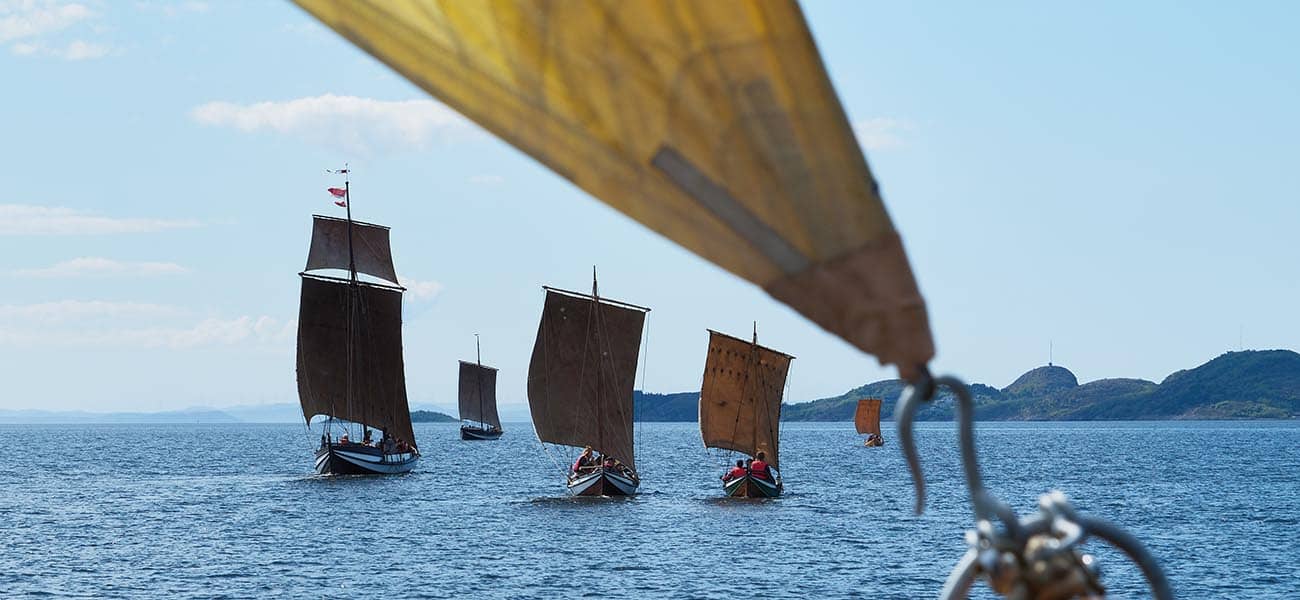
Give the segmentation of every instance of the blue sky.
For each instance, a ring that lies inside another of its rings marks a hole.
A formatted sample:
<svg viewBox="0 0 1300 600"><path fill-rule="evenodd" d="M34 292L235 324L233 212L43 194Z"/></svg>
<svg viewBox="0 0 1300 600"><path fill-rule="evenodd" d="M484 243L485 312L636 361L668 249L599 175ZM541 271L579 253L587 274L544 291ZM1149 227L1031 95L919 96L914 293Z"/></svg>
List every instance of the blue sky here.
<svg viewBox="0 0 1300 600"><path fill-rule="evenodd" d="M524 415L524 375L546 284L583 290L598 264L602 294L651 307L644 383L652 391L698 390L708 327L743 335L757 319L762 342L795 355L788 399L803 402L894 374L744 283L606 207L441 106L288 3L0 1L0 166L0 409L152 410L294 401L293 325L312 212L337 213L324 189L340 182L323 171L351 163L356 218L391 225L398 271L407 282L405 346L409 396L415 404L453 405L457 359L473 357L475 332L482 334L485 362L500 367L500 394L507 417ZM1237 347L1295 348L1300 337L1300 250L1294 232L1300 213L1294 178L1300 170L1300 7L1292 3L1144 3L927 5L874 2L806 2L804 8L927 296L939 352L934 368L998 386L1047 360L1047 347L1083 380L1124 376L1157 380Z"/></svg>

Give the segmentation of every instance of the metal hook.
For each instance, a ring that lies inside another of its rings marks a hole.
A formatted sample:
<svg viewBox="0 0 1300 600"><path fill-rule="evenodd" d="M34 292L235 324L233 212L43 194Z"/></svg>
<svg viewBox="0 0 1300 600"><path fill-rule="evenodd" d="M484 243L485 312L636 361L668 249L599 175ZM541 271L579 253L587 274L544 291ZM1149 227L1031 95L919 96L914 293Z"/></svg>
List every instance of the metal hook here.
<svg viewBox="0 0 1300 600"><path fill-rule="evenodd" d="M974 440L974 401L968 387L959 379L949 376L932 379L927 371L923 371L917 383L907 386L900 397L895 413L900 443L917 492L915 511L918 515L924 513L925 483L913 430L915 415L920 403L932 401L937 395L940 388L947 388L954 393L960 450L967 486L971 493L977 518L984 519L996 514L1005 524L1007 520L995 501L985 493L979 469Z"/></svg>
<svg viewBox="0 0 1300 600"><path fill-rule="evenodd" d="M1154 556L1131 534L1104 519L1077 515L1062 492L1051 492L1040 498L1040 512L1021 520L1010 507L993 496L983 486L974 440L974 400L969 388L959 379L949 376L934 378L923 368L919 377L905 388L896 405L895 418L901 447L916 489L916 514L923 514L926 490L914 433L915 415L921 403L932 401L944 387L953 394L963 471L976 518L976 529L967 532L968 550L948 576L940 598L964 598L978 576L987 576L995 589L1012 597L1022 597L1037 585L1025 579L1031 573L1020 569L1032 562L1039 569L1064 556L1074 557L1077 577L1085 578L1072 583L1057 581L1051 585L1086 585L1088 589L1101 590L1091 558L1076 549L1091 536L1098 537L1125 553L1141 569L1156 600L1168 600L1174 597L1170 585ZM1002 532L993 524L995 519L1003 525Z"/></svg>

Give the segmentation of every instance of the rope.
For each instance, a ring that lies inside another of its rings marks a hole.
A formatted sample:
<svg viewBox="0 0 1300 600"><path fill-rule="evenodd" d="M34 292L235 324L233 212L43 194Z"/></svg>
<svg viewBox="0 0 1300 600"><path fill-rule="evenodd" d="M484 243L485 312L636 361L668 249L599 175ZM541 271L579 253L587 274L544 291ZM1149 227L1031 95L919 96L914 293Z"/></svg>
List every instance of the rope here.
<svg viewBox="0 0 1300 600"><path fill-rule="evenodd" d="M547 340L548 322L544 300L543 315L539 335L541 343L543 358L543 384L542 388L544 397L543 402L549 421L550 412L549 395L549 356ZM539 434L538 441L544 452L559 471L567 477L567 473L564 467L554 460L549 448L545 442L541 440ZM547 292L544 291L544 299Z"/></svg>
<svg viewBox="0 0 1300 600"><path fill-rule="evenodd" d="M777 402L777 412L775 425L777 429L772 435L772 439L774 444L774 453L779 453L780 442L779 435L779 425L781 417L782 404L785 397L790 397L791 383L792 380L791 373L793 369L793 360L787 361L786 373L786 377L783 397ZM778 465L778 473L781 471Z"/></svg>
<svg viewBox="0 0 1300 600"><path fill-rule="evenodd" d="M736 439L738 434L739 424L746 400L750 400L750 372L756 350L756 347L751 344L749 356L744 369L744 383L741 396L741 402L737 405L736 416L733 426L732 440ZM728 454L728 461L732 455L734 454Z"/></svg>
<svg viewBox="0 0 1300 600"><path fill-rule="evenodd" d="M601 360L598 355L598 378L602 373L607 361L609 376L612 381L619 381L619 376L612 346L607 336L600 336L597 343L604 343L603 354L608 356L608 361ZM608 331L608 326L604 314L600 309L599 299L594 301L597 322L602 331ZM636 454L635 439L635 429L632 433L633 437L633 453ZM630 457L614 457L621 461ZM635 464L635 457L632 457L630 464ZM637 473L639 478L639 469L632 469ZM635 383L635 371L632 378Z"/></svg>
<svg viewBox="0 0 1300 600"><path fill-rule="evenodd" d="M649 315L647 312L644 317L644 338L642 352L641 370L642 376L641 388L643 401L646 393L646 381L648 373L648 358L649 342L650 338L649 333ZM634 400L633 408L634 438L634 451L637 456L642 454L643 436L639 435L642 412L638 410L638 405ZM638 469L638 476L641 471Z"/></svg>

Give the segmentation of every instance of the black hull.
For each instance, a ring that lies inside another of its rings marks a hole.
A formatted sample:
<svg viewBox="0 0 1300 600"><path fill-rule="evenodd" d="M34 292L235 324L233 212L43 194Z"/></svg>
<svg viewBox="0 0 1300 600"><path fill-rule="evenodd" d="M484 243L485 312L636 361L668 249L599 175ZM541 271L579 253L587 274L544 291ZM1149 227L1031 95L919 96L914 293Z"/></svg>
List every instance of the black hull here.
<svg viewBox="0 0 1300 600"><path fill-rule="evenodd" d="M749 498L774 498L780 496L783 490L783 485L779 479L775 481L759 478L748 474L744 476L724 483L724 492L728 497Z"/></svg>
<svg viewBox="0 0 1300 600"><path fill-rule="evenodd" d="M389 475L409 472L419 460L418 452L385 454L376 448L357 444L341 444L333 443L318 449L315 455L315 469L317 474L324 475Z"/></svg>
<svg viewBox="0 0 1300 600"><path fill-rule="evenodd" d="M486 430L475 427L461 427L460 432L462 440L477 441L481 441L496 440L500 438L503 432L500 430Z"/></svg>
<svg viewBox="0 0 1300 600"><path fill-rule="evenodd" d="M639 478L623 473L619 473L601 468L593 472L571 477L568 483L569 492L575 496L590 497L607 497L630 496L635 495L639 484Z"/></svg>

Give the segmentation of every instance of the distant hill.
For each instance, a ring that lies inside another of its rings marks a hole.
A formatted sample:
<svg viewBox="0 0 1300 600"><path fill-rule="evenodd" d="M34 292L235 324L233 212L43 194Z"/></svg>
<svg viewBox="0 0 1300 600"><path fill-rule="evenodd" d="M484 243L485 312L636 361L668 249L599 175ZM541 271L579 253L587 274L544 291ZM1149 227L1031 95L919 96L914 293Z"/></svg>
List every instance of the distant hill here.
<svg viewBox="0 0 1300 600"><path fill-rule="evenodd" d="M166 424L201 423L303 423L299 405L286 403L249 406L236 406L222 409L196 408L175 411L155 412L123 412L101 413L82 411L0 410L0 424ZM416 410L411 413L413 422L457 422L455 418L440 412L424 410Z"/></svg>
<svg viewBox="0 0 1300 600"><path fill-rule="evenodd" d="M421 423L431 423L454 422L458 422L459 419L443 413L435 411L421 410L416 410L411 412L411 418L412 422Z"/></svg>
<svg viewBox="0 0 1300 600"><path fill-rule="evenodd" d="M647 393L638 390L634 392L634 400L635 406L634 413L636 421L645 422L671 422L688 421L693 422L698 420L698 392L683 392L667 394Z"/></svg>
<svg viewBox="0 0 1300 600"><path fill-rule="evenodd" d="M976 419L985 420L1271 419L1300 417L1300 354L1289 350L1228 352L1196 368L1175 372L1159 383L1138 379L1103 379L1080 385L1075 375L1064 367L1051 365L1030 370L1002 389L971 383L976 406ZM867 384L833 397L782 406L783 421L851 421L858 399L865 397L883 398L882 419L892 419L895 401L905 385L900 379L890 379ZM695 421L698 417L698 391L669 394L636 394L638 421ZM921 420L952 420L952 397L946 394L921 408L916 416Z"/></svg>
<svg viewBox="0 0 1300 600"><path fill-rule="evenodd" d="M149 413L134 412L101 413L82 411L6 410L0 410L0 423L7 424L169 424L196 423L228 423L239 422L236 418L222 411L207 409L190 409L186 410Z"/></svg>

